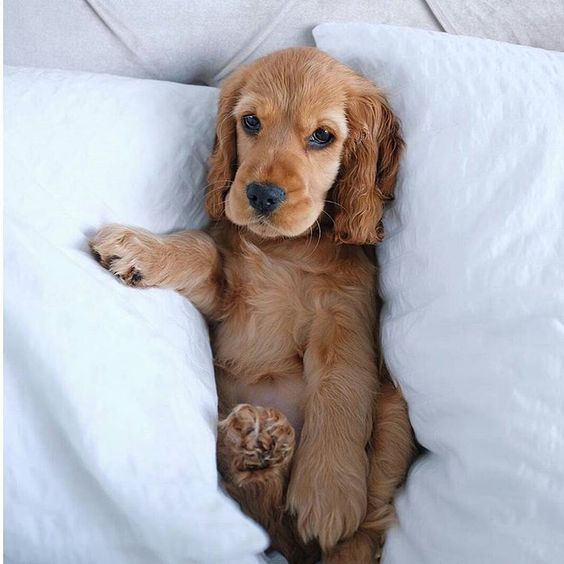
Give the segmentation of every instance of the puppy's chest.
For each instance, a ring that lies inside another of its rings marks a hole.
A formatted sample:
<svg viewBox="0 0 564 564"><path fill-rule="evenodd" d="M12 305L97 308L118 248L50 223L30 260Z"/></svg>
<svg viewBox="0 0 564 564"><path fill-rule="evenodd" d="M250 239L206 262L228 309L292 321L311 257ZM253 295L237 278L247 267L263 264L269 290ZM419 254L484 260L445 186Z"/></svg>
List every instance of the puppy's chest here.
<svg viewBox="0 0 564 564"><path fill-rule="evenodd" d="M313 317L314 305L318 291L318 277L305 272L299 264L286 260L279 260L259 255L231 257L226 266L227 283L224 298L224 317L214 330L214 351L216 364L235 374L244 373L251 380L282 373L291 374L302 373L302 357Z"/></svg>

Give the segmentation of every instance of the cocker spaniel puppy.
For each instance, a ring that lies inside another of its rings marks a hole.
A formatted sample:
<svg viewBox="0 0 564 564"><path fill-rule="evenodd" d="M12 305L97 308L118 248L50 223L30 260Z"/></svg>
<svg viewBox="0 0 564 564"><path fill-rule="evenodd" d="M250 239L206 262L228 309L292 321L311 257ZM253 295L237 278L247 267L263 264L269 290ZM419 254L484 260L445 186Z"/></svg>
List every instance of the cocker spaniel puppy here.
<svg viewBox="0 0 564 564"><path fill-rule="evenodd" d="M130 286L173 288L189 299L208 320L212 337L219 401L218 462L227 490L270 534L273 545L294 563L315 561L321 551L325 562L357 563L373 562L382 536L391 521L393 493L405 475L413 453L412 435L402 394L388 380L378 354L376 269L367 246L383 240L382 205L392 196L403 144L398 123L383 95L372 83L315 48L300 48L273 53L237 71L223 84L219 105L216 142L210 162L207 207L212 223L208 230L155 235L144 230L115 225L105 226L90 243L99 262Z"/></svg>

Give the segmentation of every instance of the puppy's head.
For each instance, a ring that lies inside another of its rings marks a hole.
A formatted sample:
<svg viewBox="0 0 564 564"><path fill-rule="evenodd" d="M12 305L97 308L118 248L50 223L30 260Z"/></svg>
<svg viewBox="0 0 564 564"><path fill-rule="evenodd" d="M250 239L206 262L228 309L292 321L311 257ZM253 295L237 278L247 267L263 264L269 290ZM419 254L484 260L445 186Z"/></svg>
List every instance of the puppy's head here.
<svg viewBox="0 0 564 564"><path fill-rule="evenodd" d="M328 228L333 229L336 241L357 244L374 243L382 239L381 220L384 200L391 198L403 145L397 121L384 97L372 83L317 49L299 48L273 53L236 72L223 84L219 104L215 147L211 157L208 181L207 210L212 219L219 219L225 215L230 221L266 238L293 237L308 233L311 227L329 217Z"/></svg>

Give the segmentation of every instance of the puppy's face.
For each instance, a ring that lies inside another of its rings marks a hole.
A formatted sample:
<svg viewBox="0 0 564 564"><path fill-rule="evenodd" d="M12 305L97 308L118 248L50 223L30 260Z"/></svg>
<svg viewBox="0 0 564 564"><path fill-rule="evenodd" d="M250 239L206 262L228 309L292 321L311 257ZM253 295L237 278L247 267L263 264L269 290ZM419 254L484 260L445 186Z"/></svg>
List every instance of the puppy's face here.
<svg viewBox="0 0 564 564"><path fill-rule="evenodd" d="M262 237L296 236L308 231L316 222L324 210L326 199L338 173L344 143L348 133L344 94L335 91L335 85L318 77L294 76L295 85L289 88L275 83L274 69L267 68L265 73L253 73L241 87L240 98L233 111L236 127L238 164L233 182L225 197L225 215L235 224L245 226Z"/></svg>
<svg viewBox="0 0 564 564"><path fill-rule="evenodd" d="M378 236L377 232L382 210L381 201L388 186L377 187L378 144L382 155L389 150L398 154L390 160L397 161L401 147L397 124L383 98L372 84L316 49L290 49L267 56L232 76L223 87L218 116L216 145L211 160L207 205L210 214L215 220L224 215L232 222L265 238L296 237L306 233L325 218L330 218L338 240L359 243L373 242ZM385 129L397 141L387 150L381 134ZM386 175L395 177L397 165ZM388 115L392 116L389 126L384 123Z"/></svg>

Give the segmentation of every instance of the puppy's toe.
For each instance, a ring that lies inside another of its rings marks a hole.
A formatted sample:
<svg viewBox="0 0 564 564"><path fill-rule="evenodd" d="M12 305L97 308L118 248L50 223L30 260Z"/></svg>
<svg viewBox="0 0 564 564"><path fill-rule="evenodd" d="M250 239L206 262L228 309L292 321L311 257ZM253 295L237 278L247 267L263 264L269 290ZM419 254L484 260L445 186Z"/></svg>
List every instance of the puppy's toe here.
<svg viewBox="0 0 564 564"><path fill-rule="evenodd" d="M155 237L144 231L117 225L108 225L101 229L89 242L90 249L93 256L101 266L110 271L126 285L140 287L155 285L156 281L151 281L151 272L157 270L153 263L157 263L154 257Z"/></svg>
<svg viewBox="0 0 564 564"><path fill-rule="evenodd" d="M145 278L141 270L142 267L132 258L130 259L125 259L120 257L116 257L111 260L110 261L108 269L111 272L125 284L129 286L143 287Z"/></svg>

